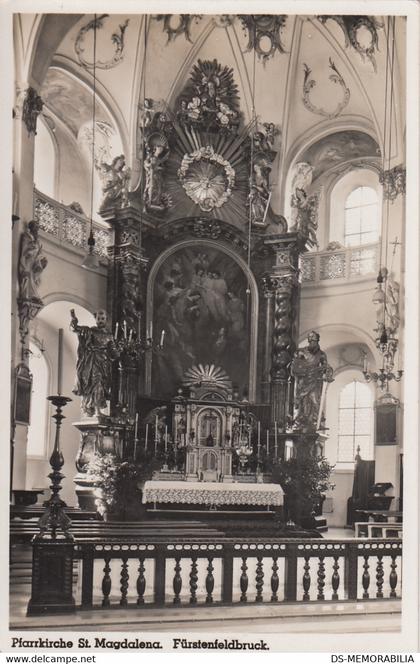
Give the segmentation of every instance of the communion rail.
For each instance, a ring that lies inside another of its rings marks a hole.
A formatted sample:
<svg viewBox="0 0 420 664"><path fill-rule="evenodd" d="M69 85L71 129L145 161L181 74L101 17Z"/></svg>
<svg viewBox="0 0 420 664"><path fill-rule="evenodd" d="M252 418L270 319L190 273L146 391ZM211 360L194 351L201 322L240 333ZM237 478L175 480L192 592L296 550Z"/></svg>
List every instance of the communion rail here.
<svg viewBox="0 0 420 664"><path fill-rule="evenodd" d="M75 556L81 560L81 573L76 591L76 606L80 609L94 609L200 606L254 603L325 602L396 599L401 597L401 567L402 543L400 539L314 540L249 538L243 539L203 540L177 543L118 541L80 541L75 544Z"/></svg>

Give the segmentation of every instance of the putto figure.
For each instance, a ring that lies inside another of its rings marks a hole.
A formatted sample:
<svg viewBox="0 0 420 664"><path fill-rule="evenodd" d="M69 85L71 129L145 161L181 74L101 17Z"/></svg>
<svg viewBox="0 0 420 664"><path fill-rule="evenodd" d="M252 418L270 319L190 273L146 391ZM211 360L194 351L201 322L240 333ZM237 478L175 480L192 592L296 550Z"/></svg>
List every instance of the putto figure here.
<svg viewBox="0 0 420 664"><path fill-rule="evenodd" d="M327 382L333 382L333 368L328 364L326 352L322 351L319 344L320 336L317 332L311 331L308 335L308 345L297 350L294 355L291 366L291 372L295 380L295 429L306 432L315 432L319 427L321 419Z"/></svg>
<svg viewBox="0 0 420 664"><path fill-rule="evenodd" d="M77 333L79 341L76 369L77 373L77 381L73 393L82 397L82 410L87 416L102 415L101 410L107 408L107 399L109 399L112 381L112 364L117 355L112 335L107 328L107 314L104 310L100 310L95 314L96 326L79 326L75 311L71 309L71 329Z"/></svg>

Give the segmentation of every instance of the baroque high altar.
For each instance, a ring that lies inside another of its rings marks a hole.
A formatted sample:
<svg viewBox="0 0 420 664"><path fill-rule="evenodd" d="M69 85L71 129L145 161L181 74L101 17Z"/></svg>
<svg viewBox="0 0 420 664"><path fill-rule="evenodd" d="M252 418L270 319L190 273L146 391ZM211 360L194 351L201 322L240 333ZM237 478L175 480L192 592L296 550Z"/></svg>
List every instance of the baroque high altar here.
<svg viewBox="0 0 420 664"><path fill-rule="evenodd" d="M120 459L149 463L151 470L143 498L148 502L197 502L193 492L198 490L201 502L213 505L229 503L241 504L241 489L248 492L242 504L258 504L257 494L266 495L261 504L281 504L281 487L272 484L272 467L285 455L285 442L291 455L317 448L324 423L323 408L326 387L332 373L315 331L309 335L307 347L297 350L297 324L299 309L299 256L316 241L316 206L305 190L304 173L296 184L290 224L271 209L271 171L281 144L281 130L266 118L244 124L233 70L215 61L198 61L172 109L145 97L138 116L138 158L143 170L136 190L129 191L130 174L123 155L108 163L97 163L104 184L101 214L113 230L113 245L109 248L108 312L98 312L96 327L80 327L73 311L71 327L79 338L76 394L82 397L81 443L77 459L79 500L92 489L86 471L93 454L111 453ZM203 490L224 485L223 498L205 501Z"/></svg>

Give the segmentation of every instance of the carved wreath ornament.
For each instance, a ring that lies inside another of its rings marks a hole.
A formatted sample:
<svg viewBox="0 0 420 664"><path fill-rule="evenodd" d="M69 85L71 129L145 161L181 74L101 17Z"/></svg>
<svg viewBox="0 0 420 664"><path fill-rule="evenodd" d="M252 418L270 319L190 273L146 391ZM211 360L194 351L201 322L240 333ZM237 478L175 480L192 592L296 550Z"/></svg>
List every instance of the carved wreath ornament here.
<svg viewBox="0 0 420 664"><path fill-rule="evenodd" d="M329 58L329 67L332 71L332 74L330 74L329 79L332 83L341 88L342 92L342 100L337 105L335 110L330 112L321 107L315 106L310 99L310 93L317 83L311 76L312 70L304 63L303 101L305 107L314 114L320 115L329 119L334 119L341 113L348 104L350 99L350 91L340 73L331 58Z"/></svg>
<svg viewBox="0 0 420 664"><path fill-rule="evenodd" d="M232 193L235 182L235 172L230 163L219 154L217 154L211 146L205 146L191 153L185 154L178 170L178 177L187 195L205 212L209 212L215 208L220 208L228 199Z"/></svg>

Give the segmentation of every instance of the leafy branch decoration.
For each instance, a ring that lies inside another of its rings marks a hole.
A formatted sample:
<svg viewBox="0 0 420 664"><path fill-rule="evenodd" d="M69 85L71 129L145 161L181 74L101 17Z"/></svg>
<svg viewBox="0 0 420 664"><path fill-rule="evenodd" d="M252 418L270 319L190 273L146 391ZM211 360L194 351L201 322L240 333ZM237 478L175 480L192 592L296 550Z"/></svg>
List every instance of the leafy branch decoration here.
<svg viewBox="0 0 420 664"><path fill-rule="evenodd" d="M331 58L329 58L329 67L332 71L332 74L330 74L329 79L332 83L341 87L343 92L343 97L334 111L328 111L321 107L318 107L313 104L310 99L310 93L317 84L316 80L311 77L312 71L307 64L304 63L303 102L306 108L313 113L327 118L328 119L334 119L341 113L348 104L350 99L350 91L340 73Z"/></svg>

